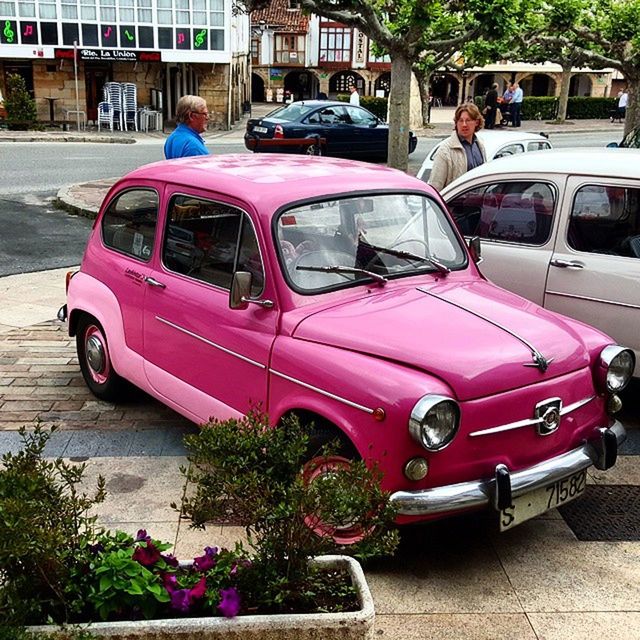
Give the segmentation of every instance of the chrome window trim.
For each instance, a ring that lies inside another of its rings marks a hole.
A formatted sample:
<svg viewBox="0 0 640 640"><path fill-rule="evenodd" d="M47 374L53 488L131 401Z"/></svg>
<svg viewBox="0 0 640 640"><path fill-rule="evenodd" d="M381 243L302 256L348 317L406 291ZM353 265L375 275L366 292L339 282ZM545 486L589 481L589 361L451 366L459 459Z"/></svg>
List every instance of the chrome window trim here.
<svg viewBox="0 0 640 640"><path fill-rule="evenodd" d="M266 289L267 281L267 275L265 267L266 263L264 259L260 239L256 230L256 226L253 219L248 211L237 205L222 201L220 201L200 195L196 195L179 191L174 191L166 196L167 205L163 211L164 217L164 222L162 230L162 237L160 249L160 263L164 271L173 275L185 278L192 282L196 282L229 293L230 289L221 285L202 279L196 278L189 274L183 274L173 270L165 264L164 257L167 235L167 229L170 221L169 206L176 197L187 197L197 199L214 204L225 206L235 209L240 213L240 223L234 258L234 263L238 256L240 239L245 218L248 219L255 237L263 273L263 286L261 291L256 297L263 295ZM160 216L160 208L158 214L158 220Z"/></svg>
<svg viewBox="0 0 640 640"><path fill-rule="evenodd" d="M238 358L261 369L267 369L267 366L229 349L211 341L185 328L175 324L159 316L155 316L155 319L164 324L200 341L221 351L227 354Z"/></svg>
<svg viewBox="0 0 640 640"><path fill-rule="evenodd" d="M633 304L593 297L562 292L550 290L544 292L548 295L554 295L559 297L563 297L607 304L622 307L636 309L640 309L640 305ZM627 258L622 256L610 256L613 257Z"/></svg>
<svg viewBox="0 0 640 640"><path fill-rule="evenodd" d="M284 379L325 396L338 401L349 406L365 412L365 413L372 414L374 413L374 409L364 406L332 393L282 373L273 369L269 369L269 372L274 375Z"/></svg>
<svg viewBox="0 0 640 640"><path fill-rule="evenodd" d="M469 433L469 437L475 437L494 434L497 433L522 428L528 426L534 426L542 423L543 419L542 417L538 418L534 418L526 419L490 428ZM563 416L576 410L587 404L597 397L594 395L561 408L560 415Z"/></svg>

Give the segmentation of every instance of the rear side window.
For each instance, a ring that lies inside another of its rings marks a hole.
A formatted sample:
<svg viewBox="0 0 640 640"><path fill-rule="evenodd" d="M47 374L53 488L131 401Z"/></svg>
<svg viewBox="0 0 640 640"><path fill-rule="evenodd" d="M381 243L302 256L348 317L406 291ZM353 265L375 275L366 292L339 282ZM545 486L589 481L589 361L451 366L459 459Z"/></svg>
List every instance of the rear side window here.
<svg viewBox="0 0 640 640"><path fill-rule="evenodd" d="M538 245L546 243L550 236L555 205L555 191L549 184L538 182L506 182L484 185L464 193L449 202L454 219L464 236L478 236L484 239Z"/></svg>
<svg viewBox="0 0 640 640"><path fill-rule="evenodd" d="M574 196L572 210L567 239L569 246L578 251L613 255L636 258L640 258L640 190L618 186L586 185L577 190Z"/></svg>
<svg viewBox="0 0 640 640"><path fill-rule="evenodd" d="M230 289L234 271L249 271L252 275L252 296L259 296L264 287L264 272L256 235L250 219L242 210L226 204L183 195L173 196L170 204L163 250L163 263L170 270L219 287Z"/></svg>
<svg viewBox="0 0 640 640"><path fill-rule="evenodd" d="M530 151L547 150L551 148L550 142L542 141L531 141L527 143L527 151L532 152Z"/></svg>
<svg viewBox="0 0 640 640"><path fill-rule="evenodd" d="M158 208L158 196L155 191L148 189L131 189L117 196L109 205L102 219L102 238L106 246L139 260L146 262L150 260L153 250L156 231Z"/></svg>
<svg viewBox="0 0 640 640"><path fill-rule="evenodd" d="M513 143L501 148L493 158L496 159L513 155L524 153L524 146L520 143Z"/></svg>

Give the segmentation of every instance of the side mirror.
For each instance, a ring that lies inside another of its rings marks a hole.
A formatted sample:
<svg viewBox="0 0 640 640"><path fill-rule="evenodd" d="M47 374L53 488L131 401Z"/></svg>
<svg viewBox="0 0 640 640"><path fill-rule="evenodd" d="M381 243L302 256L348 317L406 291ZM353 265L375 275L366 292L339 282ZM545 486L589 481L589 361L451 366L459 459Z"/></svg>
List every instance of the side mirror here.
<svg viewBox="0 0 640 640"><path fill-rule="evenodd" d="M475 236L470 238L468 246L469 246L469 251L474 262L474 263L478 264L482 262L481 249L481 240L479 236Z"/></svg>
<svg viewBox="0 0 640 640"><path fill-rule="evenodd" d="M271 300L265 299L256 299L251 297L252 279L252 273L243 271L236 271L233 276L229 298L229 307L232 309L246 309L250 303L255 304L264 308L271 308L275 305Z"/></svg>
<svg viewBox="0 0 640 640"><path fill-rule="evenodd" d="M619 146L619 144L615 142L611 142L606 145L607 148L618 148Z"/></svg>
<svg viewBox="0 0 640 640"><path fill-rule="evenodd" d="M232 309L246 309L248 306L248 300L251 294L252 274L248 272L238 271L234 273L231 286L229 301L229 307Z"/></svg>

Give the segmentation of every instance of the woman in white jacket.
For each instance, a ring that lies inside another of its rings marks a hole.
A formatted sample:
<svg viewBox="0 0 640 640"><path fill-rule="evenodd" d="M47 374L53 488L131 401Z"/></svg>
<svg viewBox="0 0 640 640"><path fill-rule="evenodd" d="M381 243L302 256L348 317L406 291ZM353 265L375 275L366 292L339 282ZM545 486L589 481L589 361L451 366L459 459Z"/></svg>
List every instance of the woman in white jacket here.
<svg viewBox="0 0 640 640"><path fill-rule="evenodd" d="M486 154L484 146L475 134L484 126L484 119L478 108L473 104L462 104L456 110L454 116L455 129L451 136L442 143L436 153L428 183L439 191L469 170L486 162Z"/></svg>

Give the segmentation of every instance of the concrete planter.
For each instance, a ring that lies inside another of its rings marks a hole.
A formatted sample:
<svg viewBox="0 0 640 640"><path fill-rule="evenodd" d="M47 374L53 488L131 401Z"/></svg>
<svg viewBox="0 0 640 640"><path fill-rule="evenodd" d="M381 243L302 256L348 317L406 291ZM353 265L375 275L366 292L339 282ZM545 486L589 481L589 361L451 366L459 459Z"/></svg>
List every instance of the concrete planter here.
<svg viewBox="0 0 640 640"><path fill-rule="evenodd" d="M308 640L360 640L373 638L374 609L373 601L360 564L348 556L320 556L312 562L327 568L347 568L357 591L361 609L355 612L340 613L238 616L232 619L218 617L93 623L81 627L98 637L116 640L219 640ZM28 630L48 633L63 639L66 635L64 629L51 626L33 626Z"/></svg>

